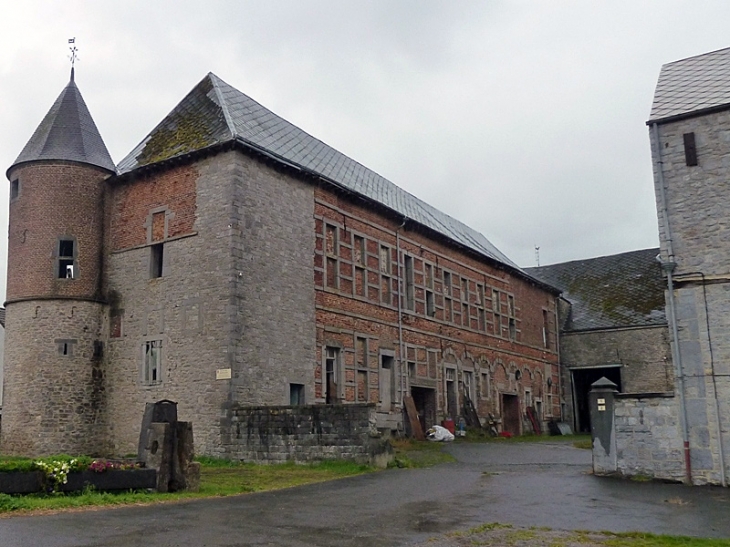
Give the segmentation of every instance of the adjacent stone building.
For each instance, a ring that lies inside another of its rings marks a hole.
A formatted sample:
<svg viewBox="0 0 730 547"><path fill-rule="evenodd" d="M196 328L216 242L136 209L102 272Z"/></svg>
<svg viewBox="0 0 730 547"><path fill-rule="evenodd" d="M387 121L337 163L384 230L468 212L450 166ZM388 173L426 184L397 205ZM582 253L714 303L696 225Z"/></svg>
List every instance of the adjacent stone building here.
<svg viewBox="0 0 730 547"><path fill-rule="evenodd" d="M727 212L730 193L730 48L663 65L659 78L648 124L650 133L662 263L668 282L667 306L672 338L672 348L677 371L676 400L684 451L687 458L685 469L686 480L696 483L713 483L726 485L730 459L730 265L727 258L730 247L730 225Z"/></svg>
<svg viewBox="0 0 730 547"><path fill-rule="evenodd" d="M666 283L658 260L659 248L652 248L590 259L574 261L527 269L528 273L562 290L562 303L560 310L560 361L564 384L570 388L564 418L579 432L591 432L588 394L593 383L604 377L613 382L624 395L641 395L645 398L653 394L664 396L674 393L674 378L664 297Z"/></svg>
<svg viewBox="0 0 730 547"><path fill-rule="evenodd" d="M364 403L374 406L379 430L404 431L404 404L411 397L423 426L458 417L473 406L482 422L492 416L503 430L521 434L528 407L539 422L560 417L562 398L557 349L557 289L521 270L479 233L425 203L273 113L212 74L207 75L127 157L114 166L74 81L70 82L8 172L11 193L3 423L0 452L33 455L56 452L125 454L135 450L145 403L167 398L179 402L178 417L194 423L197 452L224 457L239 454L241 407Z"/></svg>

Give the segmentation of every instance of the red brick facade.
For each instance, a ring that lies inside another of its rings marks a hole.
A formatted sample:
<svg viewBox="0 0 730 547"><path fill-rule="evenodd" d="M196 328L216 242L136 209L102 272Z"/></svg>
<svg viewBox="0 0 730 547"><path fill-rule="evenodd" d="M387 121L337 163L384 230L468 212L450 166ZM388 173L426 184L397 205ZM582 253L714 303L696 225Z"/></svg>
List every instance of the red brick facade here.
<svg viewBox="0 0 730 547"><path fill-rule="evenodd" d="M487 418L490 413L499 420L504 412L503 404L519 403L519 414L514 424L503 423L503 428L522 433L527 405L534 407L543 422L560 416L555 295L517 274L426 235L420 227L394 219L319 187L315 192L316 241L314 267L316 293L318 361L315 372L315 394L318 401L376 402L382 414L398 414L403 395L413 395L425 425L448 416L456 419L463 412L464 390L468 390L481 418ZM398 364L402 350L404 354L402 369ZM390 384L391 394L382 393ZM327 380L328 360L331 376Z"/></svg>
<svg viewBox="0 0 730 547"><path fill-rule="evenodd" d="M153 176L130 180L114 186L113 201L110 208L111 222L111 251L117 251L190 234L193 230L196 212L196 182L199 176L196 164L187 164L156 173Z"/></svg>
<svg viewBox="0 0 730 547"><path fill-rule="evenodd" d="M85 298L90 299L99 298L101 266L103 211L103 186L109 172L90 166L67 162L38 163L17 166L10 173L11 184L17 188L18 195L10 201L9 222L7 301L37 297ZM59 277L59 241L64 238L74 241L74 279Z"/></svg>

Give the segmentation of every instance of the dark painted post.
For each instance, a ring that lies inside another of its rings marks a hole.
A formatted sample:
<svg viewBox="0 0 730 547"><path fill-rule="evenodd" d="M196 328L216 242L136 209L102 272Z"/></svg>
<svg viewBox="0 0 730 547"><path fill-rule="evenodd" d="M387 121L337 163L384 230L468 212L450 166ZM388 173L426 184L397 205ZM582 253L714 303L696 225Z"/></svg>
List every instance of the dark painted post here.
<svg viewBox="0 0 730 547"><path fill-rule="evenodd" d="M591 390L589 394L589 400L591 427L593 471L595 475L611 474L617 472L617 461L614 416L614 399L617 392L617 385L603 377L591 385Z"/></svg>

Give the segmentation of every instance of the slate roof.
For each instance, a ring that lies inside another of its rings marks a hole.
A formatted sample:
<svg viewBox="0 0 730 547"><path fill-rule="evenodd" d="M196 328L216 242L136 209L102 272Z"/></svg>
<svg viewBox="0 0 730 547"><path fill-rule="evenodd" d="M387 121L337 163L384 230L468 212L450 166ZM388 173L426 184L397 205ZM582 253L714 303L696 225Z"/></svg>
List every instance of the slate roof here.
<svg viewBox="0 0 730 547"><path fill-rule="evenodd" d="M236 142L309 174L314 175L370 199L479 253L520 271L519 267L509 259L481 234L412 195L381 176L341 153L275 114L210 72L138 146L117 165L118 173L123 174L147 165L227 142Z"/></svg>
<svg viewBox="0 0 730 547"><path fill-rule="evenodd" d="M730 48L716 51L666 64L662 66L653 101L649 123L667 118L694 113L730 104Z"/></svg>
<svg viewBox="0 0 730 547"><path fill-rule="evenodd" d="M597 258L524 269L531 275L562 290L564 298L571 302L572 307L566 330L573 331L606 328L660 325L666 324L664 289L666 285L660 266L656 259L660 249L653 248Z"/></svg>
<svg viewBox="0 0 730 547"><path fill-rule="evenodd" d="M68 160L97 166L115 173L115 166L86 105L74 81L74 74L72 69L70 82L63 90L15 161L8 170L7 174L15 166L22 163L41 160Z"/></svg>

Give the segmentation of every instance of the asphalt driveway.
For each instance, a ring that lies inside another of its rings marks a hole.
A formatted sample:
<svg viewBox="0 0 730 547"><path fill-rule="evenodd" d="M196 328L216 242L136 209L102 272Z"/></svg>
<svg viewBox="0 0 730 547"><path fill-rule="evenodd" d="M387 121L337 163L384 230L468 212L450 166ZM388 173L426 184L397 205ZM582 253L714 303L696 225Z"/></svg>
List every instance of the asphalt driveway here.
<svg viewBox="0 0 730 547"><path fill-rule="evenodd" d="M495 521L523 526L547 526L553 528L622 531L633 530L712 537L730 537L730 490L623 481L595 477L590 474L590 452L559 442L500 444L455 444L447 448L459 461L429 469L393 470L281 491L163 505L111 509L40 516L22 516L0 519L0 547L140 546L382 546L415 544L443 532Z"/></svg>

